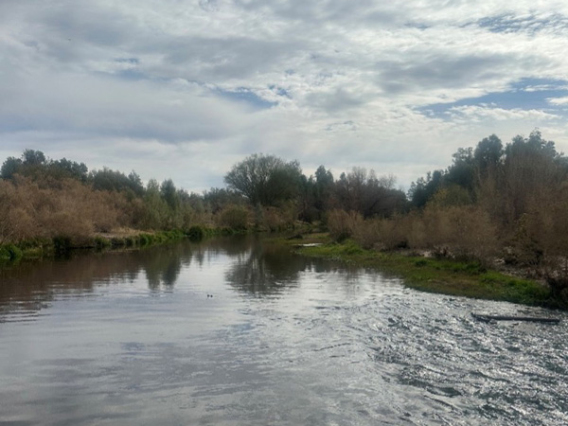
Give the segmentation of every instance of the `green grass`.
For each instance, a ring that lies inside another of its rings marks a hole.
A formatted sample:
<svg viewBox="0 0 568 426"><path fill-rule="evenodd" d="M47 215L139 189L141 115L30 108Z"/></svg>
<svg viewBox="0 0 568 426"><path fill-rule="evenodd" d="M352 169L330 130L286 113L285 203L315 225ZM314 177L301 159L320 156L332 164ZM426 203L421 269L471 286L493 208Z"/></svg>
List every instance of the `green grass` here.
<svg viewBox="0 0 568 426"><path fill-rule="evenodd" d="M93 249L101 251L112 249L141 248L157 244L161 244L186 238L185 233L179 230L165 231L151 233L141 233L123 237L109 237L102 235L95 236L85 241L82 241L80 245L75 246L71 238L67 236L59 236L51 239L41 238L32 239L23 241L17 244L8 244L0 245L0 267L8 266L22 259L33 260L59 255L75 249Z"/></svg>
<svg viewBox="0 0 568 426"><path fill-rule="evenodd" d="M550 297L550 292L546 287L535 281L517 278L492 270L488 270L477 262L466 262L409 256L394 252L380 252L369 250L365 250L351 241L347 241L343 244L330 243L315 247L302 247L297 250L300 254L328 258L356 264L363 267L369 267L398 276L403 279L406 286L423 291L482 299L505 301L527 305L548 306L560 307Z"/></svg>

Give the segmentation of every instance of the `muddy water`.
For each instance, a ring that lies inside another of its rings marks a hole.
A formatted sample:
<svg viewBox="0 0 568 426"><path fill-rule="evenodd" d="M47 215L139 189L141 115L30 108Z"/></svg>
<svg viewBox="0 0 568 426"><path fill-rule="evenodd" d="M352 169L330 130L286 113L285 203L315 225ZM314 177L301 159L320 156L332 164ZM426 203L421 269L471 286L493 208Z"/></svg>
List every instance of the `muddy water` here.
<svg viewBox="0 0 568 426"><path fill-rule="evenodd" d="M332 262L294 256L274 245L250 238L233 238L194 244L187 243L135 252L80 255L71 259L27 265L0 272L0 424L87 425L483 425L568 425L568 315L512 305L422 293L404 288L397 278ZM534 315L546 314L564 319L559 325L520 323L478 323L471 318L470 312Z"/></svg>

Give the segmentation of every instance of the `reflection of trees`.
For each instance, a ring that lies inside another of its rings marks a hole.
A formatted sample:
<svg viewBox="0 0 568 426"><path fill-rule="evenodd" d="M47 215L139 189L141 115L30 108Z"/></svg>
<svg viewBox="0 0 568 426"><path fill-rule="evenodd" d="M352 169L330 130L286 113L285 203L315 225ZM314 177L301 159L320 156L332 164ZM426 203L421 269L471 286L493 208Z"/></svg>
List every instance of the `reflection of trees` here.
<svg viewBox="0 0 568 426"><path fill-rule="evenodd" d="M158 290L162 284L167 287L173 287L178 278L183 265L189 265L191 262L192 252L189 250L183 250L181 246L178 245L174 246L167 246L161 247L159 251L153 249L143 267L144 268L149 287L154 290Z"/></svg>
<svg viewBox="0 0 568 426"><path fill-rule="evenodd" d="M198 244L189 242L153 247L141 250L101 253L73 253L70 259L36 261L32 264L25 263L9 268L0 268L0 323L4 314L19 312L29 315L49 306L50 302L62 295L76 295L80 298L97 287L111 284L132 283L145 278L150 289L154 291L171 289L179 278L182 269L196 262L201 266L207 262L212 262L212 267L218 267L219 256L228 256L236 262L225 275L231 286L245 292L256 294L277 294L285 287L295 286L302 271L326 272L336 267L332 262L310 259L292 254L289 248L269 243L256 236L239 236L206 240Z"/></svg>
<svg viewBox="0 0 568 426"><path fill-rule="evenodd" d="M226 274L226 278L230 285L240 290L255 294L272 294L279 293L283 288L297 285L300 272L304 271L311 262L305 258L291 253L289 247L282 247L275 244L264 244L256 242L249 250L238 257L236 262Z"/></svg>
<svg viewBox="0 0 568 426"><path fill-rule="evenodd" d="M188 267L192 261L197 261L201 266L207 260L216 258L220 254L235 256L241 255L254 245L254 237L232 237L206 240L199 244L184 242L175 244L152 247L141 250L102 253L84 252L72 252L67 259L36 261L29 263L24 262L9 268L0 268L0 323L4 314L19 312L31 314L49 306L50 302L60 295L76 295L80 297L92 291L95 286L101 286L110 284L131 283L139 279L146 278L149 288L156 291L173 287L178 279L183 267Z"/></svg>
<svg viewBox="0 0 568 426"><path fill-rule="evenodd" d="M132 283L141 277L141 273L145 272L149 287L153 289L159 289L161 284L169 288L175 284L183 265L189 265L192 257L192 246L187 243L159 246L141 250L101 253L75 253L68 259L37 261L32 264L26 262L7 268L0 268L0 323L4 313L24 312L30 314L49 306L50 302L60 295L73 295L82 296L86 293L92 292L94 287L111 284Z"/></svg>

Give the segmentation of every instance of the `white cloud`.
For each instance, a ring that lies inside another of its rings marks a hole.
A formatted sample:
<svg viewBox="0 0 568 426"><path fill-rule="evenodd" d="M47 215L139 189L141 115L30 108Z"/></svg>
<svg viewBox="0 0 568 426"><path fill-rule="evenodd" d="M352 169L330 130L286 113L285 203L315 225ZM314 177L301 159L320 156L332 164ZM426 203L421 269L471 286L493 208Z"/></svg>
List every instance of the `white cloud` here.
<svg viewBox="0 0 568 426"><path fill-rule="evenodd" d="M472 144L493 132L505 139L538 127L548 129L562 149L568 150L568 138L559 115L565 100L568 39L568 5L565 1L449 2L444 0L379 2L375 0L310 2L300 0L203 0L185 3L175 0L100 1L74 0L32 1L3 0L0 4L0 156L17 155L26 147L41 149L52 157L65 156L98 167L104 164L126 171L136 169L144 179L170 177L191 189L222 184L222 176L232 163L256 151L299 159L307 173L322 163L338 173L360 165L384 173L405 174L398 180L405 185L430 168L447 166L456 147ZM420 107L469 99L493 93L506 94L521 81L531 81L524 90L557 90L559 95L547 93L547 110L529 105L500 106L464 105L451 107L447 116L421 114Z"/></svg>
<svg viewBox="0 0 568 426"><path fill-rule="evenodd" d="M564 105L568 105L568 97L561 97L557 98L548 98L547 100L550 104L555 105L559 105L563 106Z"/></svg>

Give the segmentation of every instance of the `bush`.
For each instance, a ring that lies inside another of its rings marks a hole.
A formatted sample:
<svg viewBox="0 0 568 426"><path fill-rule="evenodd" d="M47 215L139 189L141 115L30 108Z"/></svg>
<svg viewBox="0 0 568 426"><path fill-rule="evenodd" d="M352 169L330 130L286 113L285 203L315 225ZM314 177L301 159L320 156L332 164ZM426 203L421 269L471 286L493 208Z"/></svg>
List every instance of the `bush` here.
<svg viewBox="0 0 568 426"><path fill-rule="evenodd" d="M219 215L218 222L221 227L225 227L230 228L234 230L240 231L248 229L249 216L249 212L245 207L232 205L225 208Z"/></svg>
<svg viewBox="0 0 568 426"><path fill-rule="evenodd" d="M67 236L57 236L53 238L53 242L54 248L56 253L61 254L63 254L69 251L71 247L71 238Z"/></svg>
<svg viewBox="0 0 568 426"><path fill-rule="evenodd" d="M193 226L188 230L187 234L188 238L192 241L200 241L204 238L205 234L205 232L203 228L199 226Z"/></svg>
<svg viewBox="0 0 568 426"><path fill-rule="evenodd" d="M138 238L139 245L141 246L145 246L151 244L150 234L140 234Z"/></svg>
<svg viewBox="0 0 568 426"><path fill-rule="evenodd" d="M11 260L11 255L7 248L3 246L0 246L0 261L7 261Z"/></svg>
<svg viewBox="0 0 568 426"><path fill-rule="evenodd" d="M106 248L110 246L111 244L109 240L103 237L95 237L94 241L95 245L96 248L100 250Z"/></svg>
<svg viewBox="0 0 568 426"><path fill-rule="evenodd" d="M338 242L342 242L353 235L357 227L361 226L363 220L361 215L355 212L346 212L343 210L333 210L328 215L327 220L327 224L331 237Z"/></svg>

